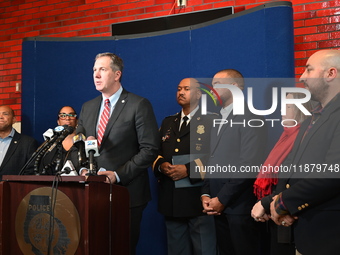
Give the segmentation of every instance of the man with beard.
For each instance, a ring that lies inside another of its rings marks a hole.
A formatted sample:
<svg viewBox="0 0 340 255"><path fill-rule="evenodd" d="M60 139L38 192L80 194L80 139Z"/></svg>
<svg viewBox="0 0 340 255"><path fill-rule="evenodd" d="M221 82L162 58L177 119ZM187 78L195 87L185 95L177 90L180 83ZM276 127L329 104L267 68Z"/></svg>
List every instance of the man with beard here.
<svg viewBox="0 0 340 255"><path fill-rule="evenodd" d="M210 131L213 121L214 114L206 115L202 115L198 105L201 95L200 86L196 79L186 78L181 81L177 87L177 102L182 108L181 112L165 118L162 123L160 130L161 143L159 155L153 165L155 175L159 180L159 198L158 209L165 217L167 231L168 251L168 255L174 255L183 254L188 255L192 254L199 255L212 255L216 254L216 248L215 233L213 217L209 217L202 212L201 202L200 198L201 194L201 187L203 183L201 173L195 173L196 166L202 166L204 159L204 154L209 154Z"/></svg>
<svg viewBox="0 0 340 255"><path fill-rule="evenodd" d="M271 217L276 224L286 226L293 225L295 242L298 251L304 255L313 255L317 254L330 255L338 254L340 249L340 221L340 181L339 177L340 149L340 51L334 50L322 50L315 53L308 59L305 70L300 79L311 93L313 99L321 104L313 111L311 116L302 124L291 153L288 158L286 163L292 170L284 179L280 179L277 188L281 193L274 197L271 206Z"/></svg>
<svg viewBox="0 0 340 255"><path fill-rule="evenodd" d="M37 147L37 144L34 138L18 133L13 127L14 122L15 124L16 118L13 109L8 106L0 106L0 172L0 179L2 179L2 175L17 175L35 151ZM33 173L33 168L32 163L26 170L27 173Z"/></svg>

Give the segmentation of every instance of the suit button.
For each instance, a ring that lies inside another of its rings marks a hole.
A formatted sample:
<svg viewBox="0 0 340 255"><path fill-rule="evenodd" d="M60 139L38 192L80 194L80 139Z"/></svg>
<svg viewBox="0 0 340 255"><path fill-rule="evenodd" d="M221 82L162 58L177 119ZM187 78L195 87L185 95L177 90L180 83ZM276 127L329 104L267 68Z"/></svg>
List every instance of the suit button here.
<svg viewBox="0 0 340 255"><path fill-rule="evenodd" d="M302 209L299 205L298 210L302 210Z"/></svg>
<svg viewBox="0 0 340 255"><path fill-rule="evenodd" d="M305 207L305 205L300 206L304 209Z"/></svg>
<svg viewBox="0 0 340 255"><path fill-rule="evenodd" d="M182 141L178 138L177 141L178 142Z"/></svg>
<svg viewBox="0 0 340 255"><path fill-rule="evenodd" d="M286 188L289 189L290 188L290 184L286 184Z"/></svg>
<svg viewBox="0 0 340 255"><path fill-rule="evenodd" d="M202 138L198 138L199 142L201 139Z"/></svg>
<svg viewBox="0 0 340 255"><path fill-rule="evenodd" d="M308 207L310 205L307 203L305 203L305 206Z"/></svg>
<svg viewBox="0 0 340 255"><path fill-rule="evenodd" d="M175 152L179 152L179 149L177 148L176 147Z"/></svg>

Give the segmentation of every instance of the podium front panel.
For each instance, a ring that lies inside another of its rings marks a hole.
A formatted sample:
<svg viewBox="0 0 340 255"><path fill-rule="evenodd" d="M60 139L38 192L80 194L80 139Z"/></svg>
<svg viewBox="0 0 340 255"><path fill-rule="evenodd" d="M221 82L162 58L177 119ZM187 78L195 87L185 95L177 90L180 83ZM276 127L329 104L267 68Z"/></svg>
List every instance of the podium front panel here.
<svg viewBox="0 0 340 255"><path fill-rule="evenodd" d="M127 190L123 187L103 183L103 179L99 178L87 179L83 177L63 177L57 182L53 176L4 176L0 186L0 254L32 255L45 254L61 255L76 254L82 255L93 254L129 254L129 199Z"/></svg>

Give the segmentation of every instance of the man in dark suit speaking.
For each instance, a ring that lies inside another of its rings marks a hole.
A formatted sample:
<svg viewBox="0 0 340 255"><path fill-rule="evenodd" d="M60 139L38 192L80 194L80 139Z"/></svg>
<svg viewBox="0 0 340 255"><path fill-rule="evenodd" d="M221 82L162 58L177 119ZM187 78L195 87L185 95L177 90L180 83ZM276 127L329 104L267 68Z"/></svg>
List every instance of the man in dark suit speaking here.
<svg viewBox="0 0 340 255"><path fill-rule="evenodd" d="M101 53L96 56L93 71L93 76L96 89L103 94L85 103L82 107L79 120L79 128L85 130L86 136L94 136L98 141L100 156L96 158L97 165L107 170L97 174L109 176L111 182L127 187L130 195L130 234L131 254L135 254L135 249L138 241L142 214L148 202L151 198L148 173L147 169L157 156L159 141L157 124L151 104L148 100L127 91L122 87L121 82L123 67L123 62L121 58L114 54L110 53Z"/></svg>

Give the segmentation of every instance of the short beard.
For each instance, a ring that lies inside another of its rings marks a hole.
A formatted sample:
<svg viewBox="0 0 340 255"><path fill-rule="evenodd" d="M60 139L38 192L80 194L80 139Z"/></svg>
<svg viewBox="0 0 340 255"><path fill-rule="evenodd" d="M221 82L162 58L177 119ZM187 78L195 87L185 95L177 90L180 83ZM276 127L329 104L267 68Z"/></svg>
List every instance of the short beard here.
<svg viewBox="0 0 340 255"><path fill-rule="evenodd" d="M310 89L311 95L311 99L315 101L319 102L322 104L325 99L327 98L329 89L329 84L324 81L325 80L321 78L320 81L319 86L316 87L311 90Z"/></svg>

